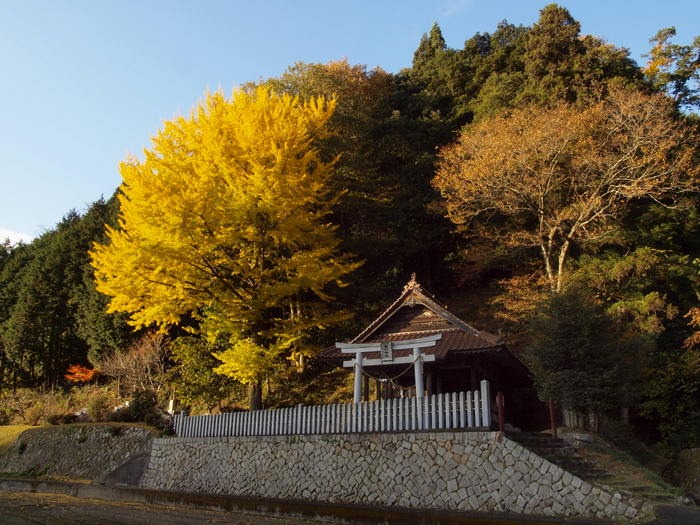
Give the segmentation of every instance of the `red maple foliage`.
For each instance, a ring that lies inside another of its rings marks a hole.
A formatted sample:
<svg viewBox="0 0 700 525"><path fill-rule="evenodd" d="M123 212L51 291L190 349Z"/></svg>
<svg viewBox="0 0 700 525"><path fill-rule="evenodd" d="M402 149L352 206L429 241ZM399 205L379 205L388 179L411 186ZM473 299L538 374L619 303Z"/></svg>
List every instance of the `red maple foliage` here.
<svg viewBox="0 0 700 525"><path fill-rule="evenodd" d="M77 364L69 366L66 374L64 374L64 377L71 382L78 383L84 383L88 382L92 380L98 375L99 375L99 371L95 369L90 369Z"/></svg>

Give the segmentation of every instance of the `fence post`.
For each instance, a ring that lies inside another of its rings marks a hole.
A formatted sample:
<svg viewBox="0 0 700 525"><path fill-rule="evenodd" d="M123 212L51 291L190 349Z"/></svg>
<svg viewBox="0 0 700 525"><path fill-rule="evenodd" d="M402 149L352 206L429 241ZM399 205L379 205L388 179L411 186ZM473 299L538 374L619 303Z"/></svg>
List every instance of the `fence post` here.
<svg viewBox="0 0 700 525"><path fill-rule="evenodd" d="M485 379L481 381L481 396L482 420L483 426L487 427L491 427L491 405L490 388L490 384L488 380Z"/></svg>
<svg viewBox="0 0 700 525"><path fill-rule="evenodd" d="M435 394L425 397L425 401L424 405L426 416L425 426L426 430L431 430L435 428L436 424L436 415L434 411L435 405Z"/></svg>
<svg viewBox="0 0 700 525"><path fill-rule="evenodd" d="M474 422L476 427L481 427L481 418L480 401L479 390L473 391L474 400L474 404L473 408L474 412Z"/></svg>
<svg viewBox="0 0 700 525"><path fill-rule="evenodd" d="M452 392L452 428L459 428L459 415L457 401L457 396L458 398L457 392Z"/></svg>
<svg viewBox="0 0 700 525"><path fill-rule="evenodd" d="M413 430L420 430L423 428L422 423L422 403L419 403L419 398L411 398L411 403L413 406L413 416L414 426Z"/></svg>

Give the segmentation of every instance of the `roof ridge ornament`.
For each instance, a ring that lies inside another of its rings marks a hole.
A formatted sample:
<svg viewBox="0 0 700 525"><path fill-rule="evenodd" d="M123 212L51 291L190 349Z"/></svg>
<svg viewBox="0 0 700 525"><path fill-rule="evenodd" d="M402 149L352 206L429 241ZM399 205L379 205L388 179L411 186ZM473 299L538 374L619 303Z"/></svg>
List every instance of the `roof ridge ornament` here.
<svg viewBox="0 0 700 525"><path fill-rule="evenodd" d="M413 271L408 282L404 287L403 292L404 293L410 290L422 290L421 285L417 282L416 277L416 273L414 272Z"/></svg>

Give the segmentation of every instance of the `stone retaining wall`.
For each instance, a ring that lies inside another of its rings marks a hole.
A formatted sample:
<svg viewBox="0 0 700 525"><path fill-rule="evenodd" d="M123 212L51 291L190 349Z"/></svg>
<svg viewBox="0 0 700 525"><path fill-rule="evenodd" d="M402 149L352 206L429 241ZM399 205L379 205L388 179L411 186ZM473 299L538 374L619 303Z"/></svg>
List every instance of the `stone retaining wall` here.
<svg viewBox="0 0 700 525"><path fill-rule="evenodd" d="M179 491L344 503L485 512L503 512L543 516L591 517L638 522L649 517L652 509L642 501L606 491L564 471L560 468L496 432L426 432L422 433L352 434L218 438L160 438L153 441L150 461L142 480L142 487Z"/></svg>
<svg viewBox="0 0 700 525"><path fill-rule="evenodd" d="M151 430L116 423L112 424L69 425L35 428L24 431L4 454L0 455L0 473L25 476L62 477L87 480L102 481L113 471L136 456L148 454L153 435Z"/></svg>

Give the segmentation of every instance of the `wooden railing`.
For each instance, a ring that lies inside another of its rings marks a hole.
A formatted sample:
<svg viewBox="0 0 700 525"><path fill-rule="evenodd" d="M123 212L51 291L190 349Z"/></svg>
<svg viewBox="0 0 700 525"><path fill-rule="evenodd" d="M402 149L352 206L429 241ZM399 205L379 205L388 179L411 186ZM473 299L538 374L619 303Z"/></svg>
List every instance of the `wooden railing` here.
<svg viewBox="0 0 700 525"><path fill-rule="evenodd" d="M488 380L482 380L480 391L439 394L421 398L409 398L380 400L371 402L306 406L209 415L189 416L177 413L174 417L174 429L178 437L206 437L253 436L378 432L478 428L491 427L491 406Z"/></svg>

